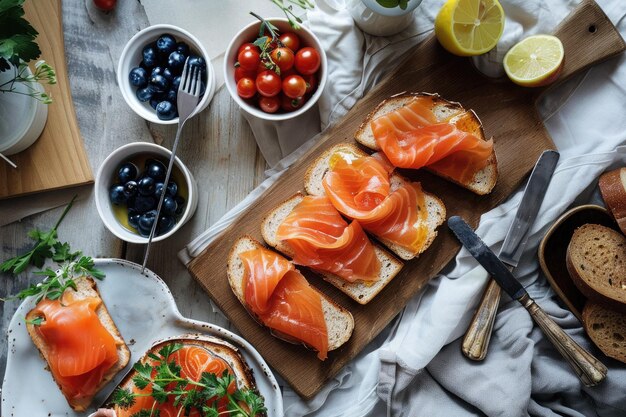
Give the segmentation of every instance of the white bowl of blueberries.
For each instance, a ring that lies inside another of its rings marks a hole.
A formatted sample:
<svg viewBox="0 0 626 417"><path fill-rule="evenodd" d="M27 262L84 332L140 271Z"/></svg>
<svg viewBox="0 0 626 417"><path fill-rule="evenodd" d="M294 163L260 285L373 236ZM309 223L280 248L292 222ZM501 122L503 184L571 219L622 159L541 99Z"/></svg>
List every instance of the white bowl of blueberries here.
<svg viewBox="0 0 626 417"><path fill-rule="evenodd" d="M98 212L105 226L118 238L131 243L146 243L156 217L156 210L162 189L166 186L166 194L155 236L153 242L163 240L175 233L192 217L197 207L198 200L197 183L189 170L177 156L169 183L163 183L167 170L167 165L172 152L156 144L144 142L135 142L119 147L105 159L96 175L95 188L95 199Z"/></svg>
<svg viewBox="0 0 626 417"><path fill-rule="evenodd" d="M187 58L189 58L189 64L199 66L203 71L201 97L196 113L206 108L213 96L215 88L215 79L214 72L206 50L195 36L185 30L172 25L160 24L143 29L130 39L122 52L118 65L117 80L125 101L138 115L151 122L162 124L178 124L177 101L177 93L180 82L180 77Z"/></svg>

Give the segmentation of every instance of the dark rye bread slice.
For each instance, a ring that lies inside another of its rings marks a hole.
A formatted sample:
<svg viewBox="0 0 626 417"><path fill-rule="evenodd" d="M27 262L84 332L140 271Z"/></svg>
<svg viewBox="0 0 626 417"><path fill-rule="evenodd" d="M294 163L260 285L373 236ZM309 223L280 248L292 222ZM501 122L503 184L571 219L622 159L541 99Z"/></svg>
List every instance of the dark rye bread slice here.
<svg viewBox="0 0 626 417"><path fill-rule="evenodd" d="M383 244L403 260L409 260L414 258L427 249L434 240L437 235L436 228L444 222L446 215L446 210L442 201L434 195L424 191L425 197L425 201L428 213L427 220L428 235L425 243L419 252L413 252L382 238L377 237ZM329 169L329 161L334 153L344 151L359 156L367 156L368 154L353 144L348 143L344 143L333 146L316 159L308 169L305 175L305 189L308 194L315 195L325 195L322 179ZM409 180L394 172L391 176L391 190L399 188L404 182Z"/></svg>
<svg viewBox="0 0 626 417"><path fill-rule="evenodd" d="M626 234L626 166L603 174L599 180L599 186L603 199L617 223L623 233Z"/></svg>
<svg viewBox="0 0 626 417"><path fill-rule="evenodd" d="M626 237L614 230L604 226L593 224L586 224L575 230L568 246L566 258L567 269L574 283L586 297L604 305L626 313Z"/></svg>
<svg viewBox="0 0 626 417"><path fill-rule="evenodd" d="M486 140L480 120L472 110L466 110L459 102L452 102L441 98L438 94L424 93L402 93L384 100L369 114L360 126L355 135L355 141L373 150L379 151L380 149L373 134L370 123L374 119L404 106L416 97L423 96L433 97L433 106L432 110L439 122L448 122L456 124L459 129L475 135L479 138ZM496 184L498 174L495 150L490 156L487 166L475 174L471 181L464 183L428 167L423 168L480 195L489 194Z"/></svg>
<svg viewBox="0 0 626 417"><path fill-rule="evenodd" d="M626 363L626 314L605 307L592 301L588 301L583 310L583 325L587 334L598 348L607 356Z"/></svg>
<svg viewBox="0 0 626 417"><path fill-rule="evenodd" d="M104 374L102 381L97 386L96 393L101 389L120 371L128 364L131 355L129 350L111 317L103 301L96 310L99 320L107 330L113 337L117 346L118 362ZM37 331L35 326L30 321L38 316L34 308L26 316L27 323L26 326L29 334L43 359L48 363L50 350L46 342ZM94 280L89 277L81 277L75 280L77 288L74 295L77 300L83 299L91 297L101 298ZM66 398L72 409L80 412L85 411L93 400L93 396L77 399L72 399ZM67 291L73 291L70 287Z"/></svg>
<svg viewBox="0 0 626 417"><path fill-rule="evenodd" d="M179 336L162 341L155 344L140 358L138 362L144 363L150 360L148 354L158 354L158 351L164 347L173 344L180 344L184 346L196 346L205 349L213 356L223 359L232 369L235 377L235 382L238 389L248 388L260 396L257 387L253 372L245 360L238 348L226 341L212 336L200 334L189 334ZM135 386L133 379L137 373L133 368L124 378L117 387L131 389Z"/></svg>
<svg viewBox="0 0 626 417"><path fill-rule="evenodd" d="M378 244L374 243L376 255L381 265L381 270L378 276L378 280L372 282L356 281L352 283L332 273L316 270L323 278L360 304L366 304L374 298L401 270L403 263L397 259ZM261 226L261 231L263 238L267 244L292 259L294 254L292 249L287 242L277 239L276 235L278 228L295 207L302 201L305 195L298 193L271 211L265 218Z"/></svg>
<svg viewBox="0 0 626 417"><path fill-rule="evenodd" d="M323 312L327 328L328 340L328 350L331 351L338 348L350 339L354 326L354 320L351 313L336 303L324 294L320 292ZM245 268L239 256L239 253L264 247L263 245L250 236L241 236L234 244L230 252L227 263L227 273L230 286L235 295L241 303L260 325L261 321L246 307L244 292L244 284ZM281 337L280 338L291 343L296 341ZM271 333L277 337L280 335Z"/></svg>

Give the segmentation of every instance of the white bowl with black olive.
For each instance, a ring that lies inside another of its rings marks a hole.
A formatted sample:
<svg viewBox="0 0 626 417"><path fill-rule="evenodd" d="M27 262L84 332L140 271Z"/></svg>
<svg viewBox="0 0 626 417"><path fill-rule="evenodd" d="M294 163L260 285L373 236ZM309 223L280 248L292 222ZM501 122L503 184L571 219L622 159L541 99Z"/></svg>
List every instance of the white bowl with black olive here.
<svg viewBox="0 0 626 417"><path fill-rule="evenodd" d="M215 88L215 75L208 54L203 46L195 36L183 29L172 25L160 24L143 29L131 38L126 45L119 59L117 73L117 81L125 101L137 114L148 121L160 124L178 124L176 104L177 93L181 75L185 62L189 57L189 63L200 67L203 71L203 90L196 114L206 108L212 99Z"/></svg>
<svg viewBox="0 0 626 417"><path fill-rule="evenodd" d="M143 142L135 142L121 147L112 152L104 161L97 172L95 184L95 199L98 212L105 226L118 238L131 243L147 243L149 234L156 217L156 212L161 190L166 186L166 193L154 241L164 240L182 227L193 215L197 207L198 199L197 183L188 169L177 156L169 183L163 184L171 152L165 148L155 144Z"/></svg>

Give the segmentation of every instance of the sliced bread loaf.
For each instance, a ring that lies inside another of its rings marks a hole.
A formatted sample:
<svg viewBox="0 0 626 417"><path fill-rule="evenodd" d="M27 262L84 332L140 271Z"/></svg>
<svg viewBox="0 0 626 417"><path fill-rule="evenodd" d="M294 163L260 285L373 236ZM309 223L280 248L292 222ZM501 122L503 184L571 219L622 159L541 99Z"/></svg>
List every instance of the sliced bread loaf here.
<svg viewBox="0 0 626 417"><path fill-rule="evenodd" d="M323 278L360 304L366 304L370 301L396 276L403 266L402 262L397 259L379 245L374 244L377 257L381 265L381 270L376 281L370 282L358 281L351 283L342 278L331 273L321 271L317 271ZM292 211L304 198L304 194L298 193L271 211L265 218L261 227L261 231L263 238L268 245L279 251L289 257L293 258L293 251L288 243L277 239L276 235L278 228Z"/></svg>
<svg viewBox="0 0 626 417"><path fill-rule="evenodd" d="M306 172L305 179L305 189L308 194L315 195L324 195L325 193L322 181L324 176L328 172L330 159L336 152L345 152L356 157L368 156L365 152L353 144L344 143L333 146L316 159ZM396 244L384 239L378 238L381 242L402 259L407 260L413 259L429 247L437 235L436 228L444 222L446 215L446 210L444 204L439 198L432 194L425 192L425 200L428 213L427 220L427 227L428 233L425 244L419 252L412 252ZM390 180L392 191L400 187L404 182L408 180L398 174L393 173Z"/></svg>
<svg viewBox="0 0 626 417"><path fill-rule="evenodd" d="M576 229L568 246L566 257L567 269L574 283L586 297L604 305L626 312L626 237L611 228L594 224L587 224Z"/></svg>
<svg viewBox="0 0 626 417"><path fill-rule="evenodd" d="M460 103L448 101L436 94L424 93L401 93L383 101L368 115L355 134L355 140L364 146L376 151L380 150L372 131L370 123L373 119L400 108L419 96L428 96L433 98L433 105L432 110L439 122L449 122L455 124L460 129L486 141L481 123L474 111L464 109ZM489 159L487 166L475 174L470 182L461 182L426 166L426 169L479 195L489 194L496 183L498 174L496 156L494 151Z"/></svg>
<svg viewBox="0 0 626 417"><path fill-rule="evenodd" d="M599 180L599 187L603 198L610 211L618 224L622 232L626 235L626 166L603 174Z"/></svg>
<svg viewBox="0 0 626 417"><path fill-rule="evenodd" d="M324 294L320 292L322 303L322 308L326 324L328 337L328 351L336 349L348 341L354 328L354 320L351 313L336 303ZM244 285L245 267L239 256L239 253L263 247L260 243L250 236L243 236L235 242L229 254L227 266L227 273L230 286L236 296L245 308L246 305L244 291ZM259 323L259 319L247 309ZM293 340L283 339L293 343Z"/></svg>
<svg viewBox="0 0 626 417"><path fill-rule="evenodd" d="M583 310L583 325L586 332L594 343L605 355L620 361L626 363L626 314L607 308L593 301L588 301Z"/></svg>

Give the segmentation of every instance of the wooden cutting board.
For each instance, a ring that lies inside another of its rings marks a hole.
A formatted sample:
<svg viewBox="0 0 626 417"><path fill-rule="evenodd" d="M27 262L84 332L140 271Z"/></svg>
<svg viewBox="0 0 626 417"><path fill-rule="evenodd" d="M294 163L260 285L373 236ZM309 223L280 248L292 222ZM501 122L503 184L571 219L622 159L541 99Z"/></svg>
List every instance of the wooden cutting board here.
<svg viewBox="0 0 626 417"><path fill-rule="evenodd" d="M52 96L54 102L48 106L48 118L42 134L33 146L9 158L17 164L18 168L14 169L5 163L0 163L0 199L44 191L86 184L93 182L93 176L80 134L72 99L66 65L63 35L61 0L47 0L43 1L27 1L24 6L26 17L39 34L36 40L42 52L42 58L55 69L57 80L56 85L43 85Z"/></svg>
<svg viewBox="0 0 626 417"><path fill-rule="evenodd" d="M382 100L402 91L439 93L444 98L462 103L466 108L474 109L483 122L486 135L494 137L499 171L498 184L489 196L479 196L434 176L421 172L405 172L409 177L422 182L424 189L442 198L450 215L460 215L476 227L481 214L496 206L518 187L533 166L542 151L554 147L534 106L540 90L518 87L507 80L493 81L476 72L468 59L452 56L441 48L433 36L410 52L406 60L352 109L340 122L326 132L318 144L297 162L218 238L200 255L188 265L190 271L246 339L254 345L272 367L304 398L309 398L318 392L324 383L360 352L401 310L412 297L453 258L460 247L445 225L439 227L439 234L430 248L416 260L411 260L386 288L367 305L361 306L313 274L305 273L313 284L353 313L356 325L351 339L339 349L330 353L326 362L319 361L314 353L296 345L291 345L273 337L253 320L232 293L227 282L226 261L233 242L246 233L261 240L259 227L263 218L271 209L303 188L304 173L313 160L325 150L337 143L349 141L368 113ZM565 61L561 80L591 65L623 51L626 47L618 32L594 1L585 1L560 25L555 34L562 40L565 50Z"/></svg>

